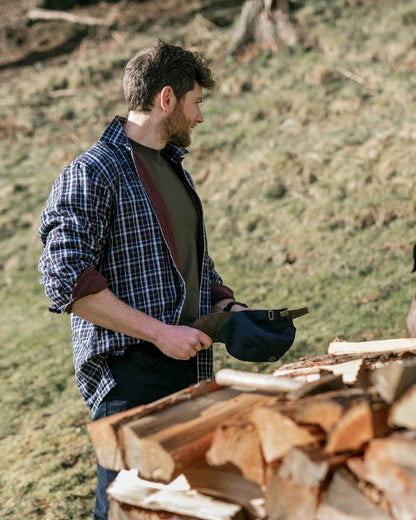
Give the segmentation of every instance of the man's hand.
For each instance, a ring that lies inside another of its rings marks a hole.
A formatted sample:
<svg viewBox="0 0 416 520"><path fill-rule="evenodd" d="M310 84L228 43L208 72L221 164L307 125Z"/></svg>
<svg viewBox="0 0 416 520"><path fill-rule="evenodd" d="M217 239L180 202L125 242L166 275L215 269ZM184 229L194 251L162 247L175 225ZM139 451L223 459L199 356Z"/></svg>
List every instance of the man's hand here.
<svg viewBox="0 0 416 520"><path fill-rule="evenodd" d="M230 303L234 301L234 300L230 298L226 298L217 302L213 305L211 310L213 314L214 313L219 312L223 312L224 308ZM241 305L236 304L232 307L231 311L233 312L240 311L248 310L250 309Z"/></svg>
<svg viewBox="0 0 416 520"><path fill-rule="evenodd" d="M157 338L154 343L164 354L175 359L187 360L195 356L201 350L209 348L212 344L212 340L208 335L197 329L191 327L176 325L164 325L160 330Z"/></svg>
<svg viewBox="0 0 416 520"><path fill-rule="evenodd" d="M73 303L72 312L84 319L103 327L140 339L153 343L166 355L176 359L187 360L195 356L198 351L209 348L213 340L203 332L191 327L175 325L168 325L144 313L129 306L120 300L107 288L99 292L83 297Z"/></svg>

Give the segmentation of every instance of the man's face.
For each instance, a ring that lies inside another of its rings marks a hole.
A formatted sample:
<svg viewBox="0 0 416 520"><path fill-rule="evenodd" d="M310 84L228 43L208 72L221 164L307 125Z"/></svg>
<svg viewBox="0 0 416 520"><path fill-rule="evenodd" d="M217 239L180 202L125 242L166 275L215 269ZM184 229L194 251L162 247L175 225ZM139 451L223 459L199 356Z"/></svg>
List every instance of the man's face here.
<svg viewBox="0 0 416 520"><path fill-rule="evenodd" d="M199 123L203 123L203 117L200 108L200 104L202 101L202 89L200 85L196 83L194 89L187 92L182 100L177 102L172 112L165 121L165 129L166 141L181 147L186 147L190 145L192 129Z"/></svg>

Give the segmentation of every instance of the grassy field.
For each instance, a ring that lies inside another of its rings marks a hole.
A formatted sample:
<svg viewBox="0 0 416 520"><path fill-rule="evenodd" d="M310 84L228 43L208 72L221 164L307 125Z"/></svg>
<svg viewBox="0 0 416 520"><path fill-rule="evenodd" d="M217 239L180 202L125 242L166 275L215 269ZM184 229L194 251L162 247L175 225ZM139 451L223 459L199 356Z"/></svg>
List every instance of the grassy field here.
<svg viewBox="0 0 416 520"><path fill-rule="evenodd" d="M94 142L115 113L125 115L121 94L122 66L135 51L158 37L200 49L210 60L218 82L218 90L203 103L205 122L196 132L186 166L194 175L205 207L211 254L226 284L234 288L238 299L256 307L309 306L310 314L297 320L297 342L277 365L239 363L228 356L221 344L216 346L216 365L266 372L300 357L325 352L332 339L359 340L403 337L406 314L416 286L411 274L416 204L416 0L308 0L293 13L300 40L296 47L273 53L253 47L238 59L225 55L234 29L230 23L239 6L224 15L223 3L198 0L189 3L171 0L158 12L151 1L114 30L90 29L80 46L68 55L41 60L19 67L0 67L0 198L1 394L0 449L2 454L0 519L84 520L91 517L95 487L95 460L86 429L89 417L75 386L68 318L48 314L48 303L38 282L37 263L41 250L37 234L39 218L55 176L72 158ZM64 31L58 23L38 25L38 39L51 30L57 37ZM1 63L8 63L4 37L7 27L0 28ZM15 30L35 31L35 27L17 21Z"/></svg>

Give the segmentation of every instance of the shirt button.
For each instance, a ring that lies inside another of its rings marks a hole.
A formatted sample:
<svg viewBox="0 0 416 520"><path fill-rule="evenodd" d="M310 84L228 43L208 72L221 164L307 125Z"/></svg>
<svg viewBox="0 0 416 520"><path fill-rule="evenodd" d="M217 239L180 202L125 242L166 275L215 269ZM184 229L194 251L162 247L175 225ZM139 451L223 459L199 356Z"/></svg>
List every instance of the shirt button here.
<svg viewBox="0 0 416 520"><path fill-rule="evenodd" d="M277 361L277 357L273 356L271 356L270 358L269 356L269 361L272 362L273 362Z"/></svg>

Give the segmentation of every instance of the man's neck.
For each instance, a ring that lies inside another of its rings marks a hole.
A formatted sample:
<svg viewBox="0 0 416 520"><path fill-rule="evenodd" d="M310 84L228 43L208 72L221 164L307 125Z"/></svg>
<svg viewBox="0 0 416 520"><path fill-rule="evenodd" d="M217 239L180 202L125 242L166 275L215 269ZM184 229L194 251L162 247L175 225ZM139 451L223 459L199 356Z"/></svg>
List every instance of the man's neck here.
<svg viewBox="0 0 416 520"><path fill-rule="evenodd" d="M160 150L164 148L167 142L161 137L159 128L160 126L155 120L151 112L142 113L130 112L124 128L126 135L131 139L149 148Z"/></svg>

